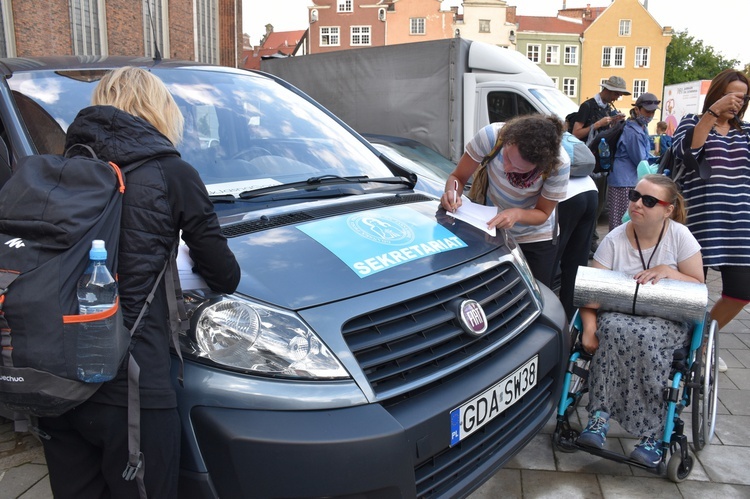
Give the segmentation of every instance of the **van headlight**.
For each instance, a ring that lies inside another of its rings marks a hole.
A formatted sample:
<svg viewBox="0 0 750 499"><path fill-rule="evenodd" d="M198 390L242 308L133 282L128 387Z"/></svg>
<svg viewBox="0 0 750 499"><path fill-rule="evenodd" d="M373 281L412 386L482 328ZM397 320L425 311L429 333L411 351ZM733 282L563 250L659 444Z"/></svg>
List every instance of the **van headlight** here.
<svg viewBox="0 0 750 499"><path fill-rule="evenodd" d="M535 279L519 245L516 242L512 235L507 231L503 229L503 239L506 246L510 251L517 266L521 274L530 285L537 301L541 303L542 298L539 286Z"/></svg>
<svg viewBox="0 0 750 499"><path fill-rule="evenodd" d="M225 366L262 375L298 378L314 378L337 379L350 377L339 361L310 328L305 325L297 316L286 311L232 298L227 298L198 309L194 332L194 354Z"/></svg>

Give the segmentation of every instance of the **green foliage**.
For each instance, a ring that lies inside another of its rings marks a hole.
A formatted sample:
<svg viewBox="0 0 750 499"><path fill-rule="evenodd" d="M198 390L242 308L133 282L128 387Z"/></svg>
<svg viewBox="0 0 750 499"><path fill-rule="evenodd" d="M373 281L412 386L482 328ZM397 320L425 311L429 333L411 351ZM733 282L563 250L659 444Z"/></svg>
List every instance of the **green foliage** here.
<svg viewBox="0 0 750 499"><path fill-rule="evenodd" d="M711 79L722 70L740 66L740 61L733 59L726 59L711 46L705 45L702 40L697 40L686 31L674 32L666 53L665 85L705 79Z"/></svg>

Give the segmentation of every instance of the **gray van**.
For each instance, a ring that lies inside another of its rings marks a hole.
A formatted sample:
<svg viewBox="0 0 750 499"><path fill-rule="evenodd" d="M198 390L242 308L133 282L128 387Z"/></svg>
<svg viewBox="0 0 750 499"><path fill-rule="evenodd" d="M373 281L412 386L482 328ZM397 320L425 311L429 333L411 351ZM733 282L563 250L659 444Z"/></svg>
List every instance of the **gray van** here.
<svg viewBox="0 0 750 499"><path fill-rule="evenodd" d="M185 386L176 384L178 361L172 362L183 432L180 497L452 497L469 495L534 437L554 413L569 347L564 313L554 293L534 281L516 243L501 230L495 236L446 215L435 196L413 174L390 161L334 116L287 83L264 74L193 63L114 58L0 59L0 169L12 168L22 155L62 152L64 133L105 70L124 65L140 65L165 81L186 117L186 133L180 152L199 171L215 203L226 236L242 267L242 281L233 295L214 294L186 271L183 286L192 327L181 339Z"/></svg>

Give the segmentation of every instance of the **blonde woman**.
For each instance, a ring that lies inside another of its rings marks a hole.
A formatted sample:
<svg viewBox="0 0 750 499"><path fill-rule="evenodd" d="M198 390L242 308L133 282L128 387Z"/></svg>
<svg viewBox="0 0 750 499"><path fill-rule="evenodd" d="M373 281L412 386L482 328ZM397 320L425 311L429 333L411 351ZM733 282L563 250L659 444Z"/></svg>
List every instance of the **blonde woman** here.
<svg viewBox="0 0 750 499"><path fill-rule="evenodd" d="M175 147L182 135L183 117L163 82L151 73L139 68L125 67L106 74L96 86L91 105L80 112L67 131L66 148L74 144L85 144L91 147L100 159L113 162L121 167L146 159L145 163L127 174L118 258L119 291L125 327L132 326L181 231L198 271L210 287L219 292L234 292L240 277L239 267L223 236L204 185L193 167L181 159ZM127 368L124 364L113 381L104 384L88 401L60 417L40 419L40 428L51 437L43 442L52 490L56 498L111 497L139 497L136 480L127 481L122 477L128 459ZM176 498L179 469L180 426L170 369L168 311L163 280L148 311L135 333L132 354L140 367L141 443L145 469L145 488L149 497Z"/></svg>

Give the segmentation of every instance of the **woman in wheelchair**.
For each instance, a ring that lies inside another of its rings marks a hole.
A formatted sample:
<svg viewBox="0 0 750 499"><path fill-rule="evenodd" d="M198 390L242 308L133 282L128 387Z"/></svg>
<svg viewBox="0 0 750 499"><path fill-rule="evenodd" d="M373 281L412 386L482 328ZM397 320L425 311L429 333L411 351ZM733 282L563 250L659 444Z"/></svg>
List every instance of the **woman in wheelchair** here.
<svg viewBox="0 0 750 499"><path fill-rule="evenodd" d="M641 438L629 458L648 467L656 467L661 460L662 450L658 436L664 429L667 404L662 395L667 384L674 351L688 344L691 329L690 325L657 317L628 315L623 313L598 311L590 308L581 308L580 313L583 327L582 346L592 357L589 375L589 422L577 440L579 444L603 449L611 417L627 431ZM672 180L662 175L652 174L643 177L629 194L630 221L612 230L605 238L594 255L593 267L618 271L633 275L640 285L654 284L664 278L703 284L704 278L700 245L684 225L686 215L683 198Z"/></svg>

